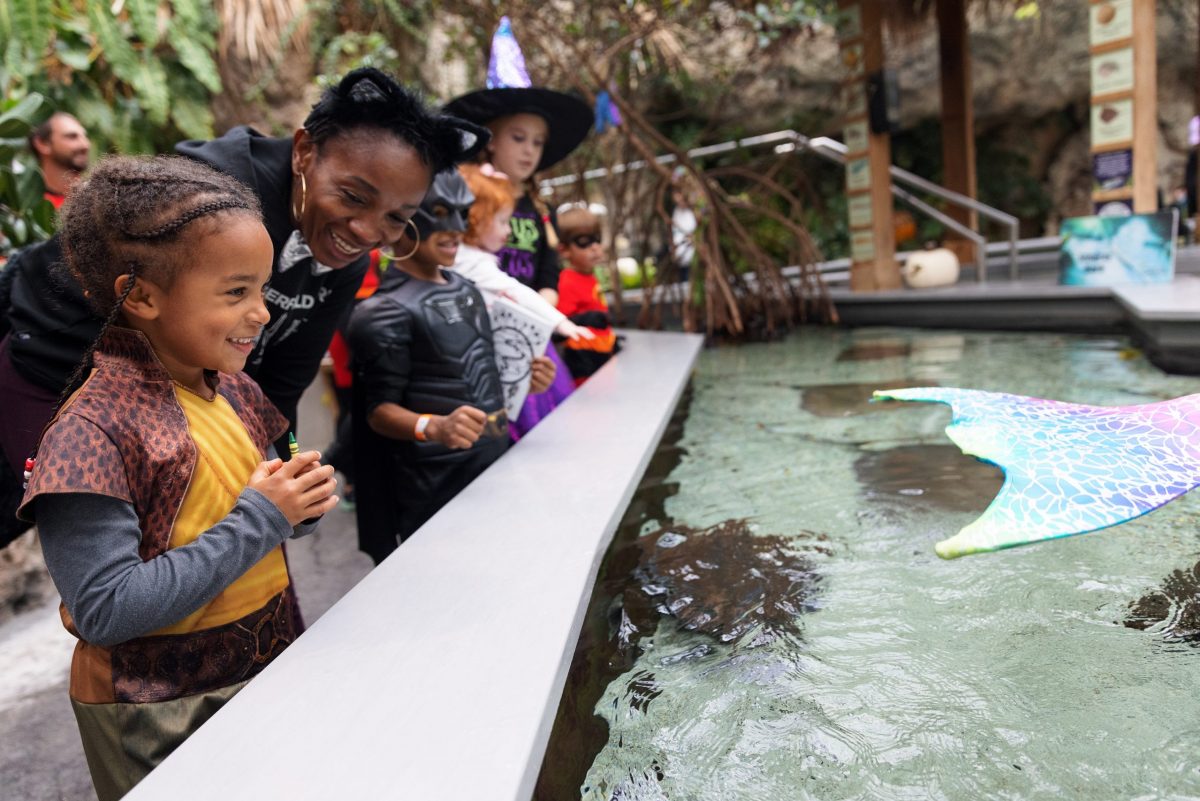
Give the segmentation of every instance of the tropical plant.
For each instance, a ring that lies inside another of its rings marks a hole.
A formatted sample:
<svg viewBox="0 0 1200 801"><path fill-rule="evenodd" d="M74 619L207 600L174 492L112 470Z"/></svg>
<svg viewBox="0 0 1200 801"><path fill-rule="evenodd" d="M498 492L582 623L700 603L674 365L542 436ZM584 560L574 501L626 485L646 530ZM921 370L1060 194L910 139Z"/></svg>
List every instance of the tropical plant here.
<svg viewBox="0 0 1200 801"><path fill-rule="evenodd" d="M181 138L205 138L213 135L209 99L222 88L213 54L216 46L216 17L210 3L199 0L116 0L112 3L89 0L22 0L0 3L0 84L6 98L19 98L36 91L50 101L43 114L57 108L72 113L82 122L99 149L115 149L127 153L168 151Z"/></svg>
<svg viewBox="0 0 1200 801"><path fill-rule="evenodd" d="M35 93L18 100L6 100L0 107L0 256L7 255L11 250L48 237L53 233L55 218L53 205L43 197L44 188L40 172L32 162L27 145L27 138L39 117L45 98Z"/></svg>
<svg viewBox="0 0 1200 801"><path fill-rule="evenodd" d="M413 56L422 50L426 36L425 31L433 17L435 4L426 0L350 0L316 0L310 7L310 15L313 19L313 46L322 56L318 65L318 80L326 84L350 69L360 66L373 66L392 74L402 81L411 84L421 84L420 66L423 59Z"/></svg>
<svg viewBox="0 0 1200 801"><path fill-rule="evenodd" d="M647 2L561 5L512 0L504 5L530 62L539 68L539 83L573 89L594 104L603 92L606 101L618 110L623 123L588 141L564 166L580 174L588 167L639 162L645 169L611 172L603 186L612 228L630 239L641 255L669 252L672 195L685 190L699 222L692 238L696 257L691 265L672 264L672 258L660 259L654 275L645 274L639 325L657 328L667 316L680 315L685 329L732 337L771 337L806 319L835 320L837 315L813 266L820 254L801 222L808 204L779 179L778 167L759 168L728 160L689 157L686 144L710 142L718 124L725 136L739 124L728 117L729 95L737 84L731 75L714 76L704 50L721 34L752 50L791 45L827 18L831 2ZM490 36L496 11L484 8L469 17L477 36ZM671 120L661 118L663 107L685 110ZM620 312L621 296L615 295L614 311ZM784 266L795 267L795 274L784 275ZM486 54L486 38L478 50Z"/></svg>

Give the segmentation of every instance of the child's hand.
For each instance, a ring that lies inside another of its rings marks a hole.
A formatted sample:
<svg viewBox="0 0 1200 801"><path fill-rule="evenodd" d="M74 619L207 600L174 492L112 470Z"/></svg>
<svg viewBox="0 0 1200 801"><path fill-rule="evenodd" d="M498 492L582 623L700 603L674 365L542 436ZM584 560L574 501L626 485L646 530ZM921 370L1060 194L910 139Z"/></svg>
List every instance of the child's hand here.
<svg viewBox="0 0 1200 801"><path fill-rule="evenodd" d="M318 517L335 508L339 499L332 494L336 487L336 481L333 477L334 469L331 465L319 465L319 452L308 451L298 454L286 463L276 459L259 463L248 480L247 486L261 493L274 503L293 527L310 518Z"/></svg>
<svg viewBox="0 0 1200 801"><path fill-rule="evenodd" d="M590 329L575 324L568 319L564 319L555 329L555 333L572 340L584 339L589 340L594 339L595 335Z"/></svg>
<svg viewBox="0 0 1200 801"><path fill-rule="evenodd" d="M479 409L465 405L457 408L448 415L431 417L426 429L426 437L449 448L456 449L470 448L479 438L487 421L487 414Z"/></svg>
<svg viewBox="0 0 1200 801"><path fill-rule="evenodd" d="M530 390L531 394L539 394L546 391L554 381L556 374L556 364L546 356L539 356L532 359L531 368Z"/></svg>

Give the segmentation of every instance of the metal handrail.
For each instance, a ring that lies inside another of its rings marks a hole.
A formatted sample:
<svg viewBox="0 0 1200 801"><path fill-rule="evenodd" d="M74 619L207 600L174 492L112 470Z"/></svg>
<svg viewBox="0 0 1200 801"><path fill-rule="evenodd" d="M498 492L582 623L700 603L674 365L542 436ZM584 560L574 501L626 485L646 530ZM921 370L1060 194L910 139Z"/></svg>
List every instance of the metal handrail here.
<svg viewBox="0 0 1200 801"><path fill-rule="evenodd" d="M1014 216L994 208L975 199L941 186L901 168L892 165L889 170L892 177L962 207L970 209L1008 228L1008 237L1010 260L1010 280L1016 280L1018 276L1018 256L1019 220ZM828 137L817 137L810 140L800 136L803 145L814 151L829 150L844 158L847 149L844 144Z"/></svg>
<svg viewBox="0 0 1200 801"><path fill-rule="evenodd" d="M689 158L708 156L761 145L775 145L775 152L781 154L789 152L798 147L837 163L844 163L847 149L844 144L828 137L809 138L790 129L690 149L686 152ZM948 189L894 165L889 168L893 178L949 202L972 210L1008 228L1010 280L1018 279L1018 250L1019 222L1017 218L960 193ZM893 183L892 193L908 205L934 219L972 242L977 250L977 281L986 283L986 239L980 233L952 218ZM646 160L636 160L609 168L595 168L579 174L569 174L543 180L539 184L544 191L577 183L581 178L586 181L643 169L649 164ZM665 154L655 158L654 163L666 165L677 161L675 154Z"/></svg>

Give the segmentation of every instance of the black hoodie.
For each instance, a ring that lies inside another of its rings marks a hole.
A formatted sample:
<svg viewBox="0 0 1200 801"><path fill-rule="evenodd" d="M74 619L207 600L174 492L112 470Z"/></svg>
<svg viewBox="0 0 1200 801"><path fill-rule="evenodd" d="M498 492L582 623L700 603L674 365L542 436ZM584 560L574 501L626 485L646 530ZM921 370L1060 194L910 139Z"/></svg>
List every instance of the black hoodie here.
<svg viewBox="0 0 1200 801"><path fill-rule="evenodd" d="M9 357L17 373L26 380L53 393L60 392L88 346L99 332L102 322L92 312L80 288L63 263L60 239L56 236L49 240L25 247L12 256L3 270L0 289L0 334L11 332L9 343Z"/></svg>
<svg viewBox="0 0 1200 801"><path fill-rule="evenodd" d="M273 273L264 299L272 317L244 368L295 427L299 397L314 378L337 325L351 304L370 262L366 256L339 270L314 269L311 256L296 260L294 248L281 268L281 255L294 230L290 217L291 169L291 139L268 138L247 127L239 127L212 141L185 141L176 146L178 153L204 162L250 186L261 200L266 226L274 247ZM61 265L61 248L57 237L25 249L9 261L0 289L0 334L12 327L10 354L15 368L27 381L55 392L60 390L102 323L91 312L76 282Z"/></svg>

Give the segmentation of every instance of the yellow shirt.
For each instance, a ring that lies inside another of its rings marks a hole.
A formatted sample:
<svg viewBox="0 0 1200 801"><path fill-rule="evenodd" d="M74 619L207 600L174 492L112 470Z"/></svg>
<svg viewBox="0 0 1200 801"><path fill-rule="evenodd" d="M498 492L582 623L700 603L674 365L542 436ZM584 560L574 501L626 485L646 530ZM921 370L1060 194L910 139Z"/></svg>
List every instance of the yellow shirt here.
<svg viewBox="0 0 1200 801"><path fill-rule="evenodd" d="M262 456L251 440L243 424L227 401L219 395L211 402L181 387L176 387L176 394L188 421L189 432L198 450L195 470L172 531L169 547L176 548L193 541L229 514ZM160 629L153 634L177 634L206 629L232 622L260 608L269 600L288 586L289 578L281 547L278 546L208 603L177 623Z"/></svg>

